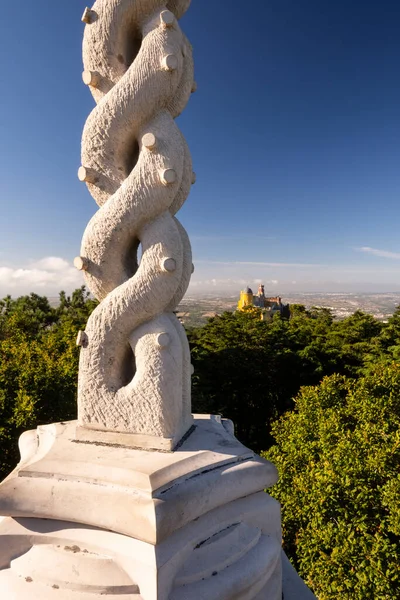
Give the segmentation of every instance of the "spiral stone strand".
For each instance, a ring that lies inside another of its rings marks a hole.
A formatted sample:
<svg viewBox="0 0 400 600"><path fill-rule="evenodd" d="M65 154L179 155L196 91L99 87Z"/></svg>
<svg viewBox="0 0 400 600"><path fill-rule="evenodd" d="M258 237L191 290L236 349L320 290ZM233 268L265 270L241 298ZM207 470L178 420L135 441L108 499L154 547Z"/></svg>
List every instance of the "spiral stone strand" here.
<svg viewBox="0 0 400 600"><path fill-rule="evenodd" d="M187 290L192 270L191 249L187 234L174 215L184 203L195 180L189 150L174 120L182 112L194 88L192 50L177 21L188 8L191 0L97 0L91 9L86 9L82 19L86 24L83 44L84 82L88 85L97 105L87 119L82 136L82 164L78 174L99 206L84 233L80 254L74 264L83 271L89 290L101 302L92 314L79 341L81 348L78 391L78 421L81 428L146 436L150 439L170 439L173 446L191 426L190 380L191 370L189 350L185 332L173 312ZM138 261L138 249L141 244L142 256Z"/></svg>

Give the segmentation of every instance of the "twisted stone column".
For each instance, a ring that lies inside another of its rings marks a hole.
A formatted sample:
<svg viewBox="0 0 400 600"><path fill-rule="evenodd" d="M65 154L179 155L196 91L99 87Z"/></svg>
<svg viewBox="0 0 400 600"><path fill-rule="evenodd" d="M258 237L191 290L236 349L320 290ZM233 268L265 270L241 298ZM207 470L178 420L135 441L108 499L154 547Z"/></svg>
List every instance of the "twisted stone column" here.
<svg viewBox="0 0 400 600"><path fill-rule="evenodd" d="M100 207L86 228L76 266L84 271L89 290L101 301L78 338L81 347L78 407L79 424L75 421L50 424L23 434L20 441L21 462L0 486L0 515L9 517L0 522L0 597L17 600L103 600L282 600L280 505L263 491L278 480L275 467L246 448L234 437L233 424L217 415L195 415L193 428L190 404L190 355L184 330L172 312L187 289L192 268L190 246L185 232L174 216L187 197L193 178L190 154L174 119L184 107L194 86L191 48L176 23L190 2L184 0L97 0L92 9L85 10L84 80L89 86L97 103L83 130L81 176ZM138 261L138 248L141 243L143 256ZM153 452L155 448L175 452Z"/></svg>
<svg viewBox="0 0 400 600"><path fill-rule="evenodd" d="M185 141L174 120L183 110L194 87L192 51L191 46L179 27L178 20L190 5L189 0L97 0L92 9L86 9L83 19L86 23L83 46L84 82L89 86L97 105L87 119L82 136L82 165L77 174L100 207L87 226L82 240L81 255L75 261L76 266L84 271L86 283L93 295L101 302L91 316L79 341L81 347L78 395L78 421L82 428L149 436L151 447L157 438L170 439L172 447L190 427L192 421L190 399L190 356L185 332L173 312L187 290L192 269L191 249L187 234L174 216L186 199L194 179L190 154ZM139 244L142 250L140 263L138 257Z"/></svg>

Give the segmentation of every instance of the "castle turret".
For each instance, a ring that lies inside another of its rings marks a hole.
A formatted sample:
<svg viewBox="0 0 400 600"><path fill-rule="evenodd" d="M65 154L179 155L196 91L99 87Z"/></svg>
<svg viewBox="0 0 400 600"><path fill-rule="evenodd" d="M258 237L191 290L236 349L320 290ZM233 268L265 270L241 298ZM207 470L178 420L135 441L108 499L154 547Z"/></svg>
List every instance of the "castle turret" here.
<svg viewBox="0 0 400 600"><path fill-rule="evenodd" d="M251 289L252 288L247 287L246 289L241 291L240 294L240 298L238 304L238 309L241 310L246 306L253 306L253 293Z"/></svg>

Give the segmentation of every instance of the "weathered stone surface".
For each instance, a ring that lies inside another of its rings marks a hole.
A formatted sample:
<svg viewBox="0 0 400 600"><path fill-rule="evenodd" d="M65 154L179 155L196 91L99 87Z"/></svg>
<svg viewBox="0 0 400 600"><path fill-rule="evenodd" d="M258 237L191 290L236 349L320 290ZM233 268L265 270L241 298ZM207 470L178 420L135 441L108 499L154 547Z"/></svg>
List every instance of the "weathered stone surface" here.
<svg viewBox="0 0 400 600"><path fill-rule="evenodd" d="M166 546L155 547L121 535L65 522L36 519L0 519L0 531L3 542L0 546L0 591L6 600L53 600L57 598L61 600L99 600L110 595L113 600L175 600L179 598L194 600L221 598L261 600L280 599L281 588L284 600L315 600L315 595L307 588L282 552L283 571L275 562L277 555L273 553L273 544L264 549L263 544L268 537L261 535L251 523L256 519L256 503L252 498L241 518L251 524L227 527L193 548L196 532L181 534L175 538L172 551L166 553ZM265 553L264 558L271 558L261 577L250 585L250 594L244 595L237 586L232 596L214 594L231 570L244 581L249 572L248 561L256 558L259 550ZM199 576L204 587L209 586L207 597L198 594ZM233 553L229 567L225 566L230 560L223 561L228 547ZM209 514L215 526L222 510ZM251 591L261 587L261 591L252 595ZM185 536L190 540L185 547L183 542ZM263 585L263 576L269 580Z"/></svg>
<svg viewBox="0 0 400 600"><path fill-rule="evenodd" d="M282 574L283 580L282 582L284 594L284 600L316 600L315 596L300 577L288 559L285 553L282 551Z"/></svg>
<svg viewBox="0 0 400 600"><path fill-rule="evenodd" d="M84 80L98 103L85 124L82 142L82 164L78 174L100 207L86 228L76 267L83 271L90 290L101 302L76 340L81 348L78 393L78 421L43 426L20 437L21 463L0 485L0 540L0 595L8 600L94 600L106 597L118 600L282 600L280 504L263 491L277 481L277 469L235 440L231 421L207 415L191 415L190 388L190 354L185 332L173 312L186 291L193 268L188 237L174 215L184 202L195 177L188 148L174 121L195 89L191 48L177 22L189 5L189 0L99 0L84 12Z"/></svg>
<svg viewBox="0 0 400 600"><path fill-rule="evenodd" d="M276 468L246 448L229 433L218 418L199 415L194 419L195 429L175 452L150 452L115 444L108 444L100 433L97 441L83 443L76 439L76 422L43 426L35 433L25 434L22 459L15 471L0 485L0 514L9 516L47 518L83 523L125 534L155 544L170 536L174 531L213 509L244 496L248 496L274 484L277 479ZM33 435L37 443L34 448Z"/></svg>
<svg viewBox="0 0 400 600"><path fill-rule="evenodd" d="M3 542L0 546L0 589L8 600L27 598L31 600L46 600L53 597L57 589L57 598L82 600L108 597L119 600L187 600L254 600L263 589L262 600L281 600L281 573L279 527L269 529L264 520L266 494L260 493L216 509L188 526L181 529L160 545L155 546L120 534L60 521L22 518L18 519L7 518L0 525Z"/></svg>
<svg viewBox="0 0 400 600"><path fill-rule="evenodd" d="M174 0L166 4L164 0L97 0L83 20L86 24L83 47L84 79L98 104L86 120L82 140L82 164L79 175L100 207L87 226L76 265L84 272L87 285L96 298L102 301L87 323L80 359L78 401L78 419L81 426L88 429L132 434L147 447L149 439L160 438L152 447L169 447L191 427L190 390L190 356L185 332L173 312L186 291L191 275L192 263L190 246L186 233L174 216L184 202L192 185L193 173L189 150L174 120L185 107L193 87L193 64L191 46L181 31L178 21L189 5L188 0ZM142 251L140 264L136 253L140 244ZM161 335L167 342L158 344Z"/></svg>
<svg viewBox="0 0 400 600"><path fill-rule="evenodd" d="M9 517L0 523L0 591L7 590L7 598L48 600L56 588L62 600L72 593L77 600L105 597L150 600L253 600L263 593L263 600L281 600L281 540L279 503L261 490L274 484L277 478L276 468L246 448L232 436L230 425L219 418L201 415L194 418L195 429L175 452L155 452L104 443L101 432L96 443L80 443L74 436L76 422L39 427L38 432L25 433L21 441L22 460L17 468L0 486L0 513Z"/></svg>

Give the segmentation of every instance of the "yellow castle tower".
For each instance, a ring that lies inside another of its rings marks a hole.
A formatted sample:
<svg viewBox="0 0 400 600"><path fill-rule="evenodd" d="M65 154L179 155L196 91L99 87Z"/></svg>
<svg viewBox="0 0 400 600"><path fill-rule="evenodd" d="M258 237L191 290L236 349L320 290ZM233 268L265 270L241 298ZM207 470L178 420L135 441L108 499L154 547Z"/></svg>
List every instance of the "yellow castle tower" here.
<svg viewBox="0 0 400 600"><path fill-rule="evenodd" d="M281 296L267 297L265 295L264 285L260 283L257 294L254 294L250 287L246 287L245 289L240 291L240 298L238 302L237 308L239 311L243 311L248 307L253 307L256 309L261 309L261 320L270 320L273 316L275 314L279 312L282 316L290 317L289 304L282 304Z"/></svg>
<svg viewBox="0 0 400 600"><path fill-rule="evenodd" d="M252 290L248 287L244 290L240 290L240 298L238 302L238 310L243 310L244 307L249 306L253 306L253 294Z"/></svg>

